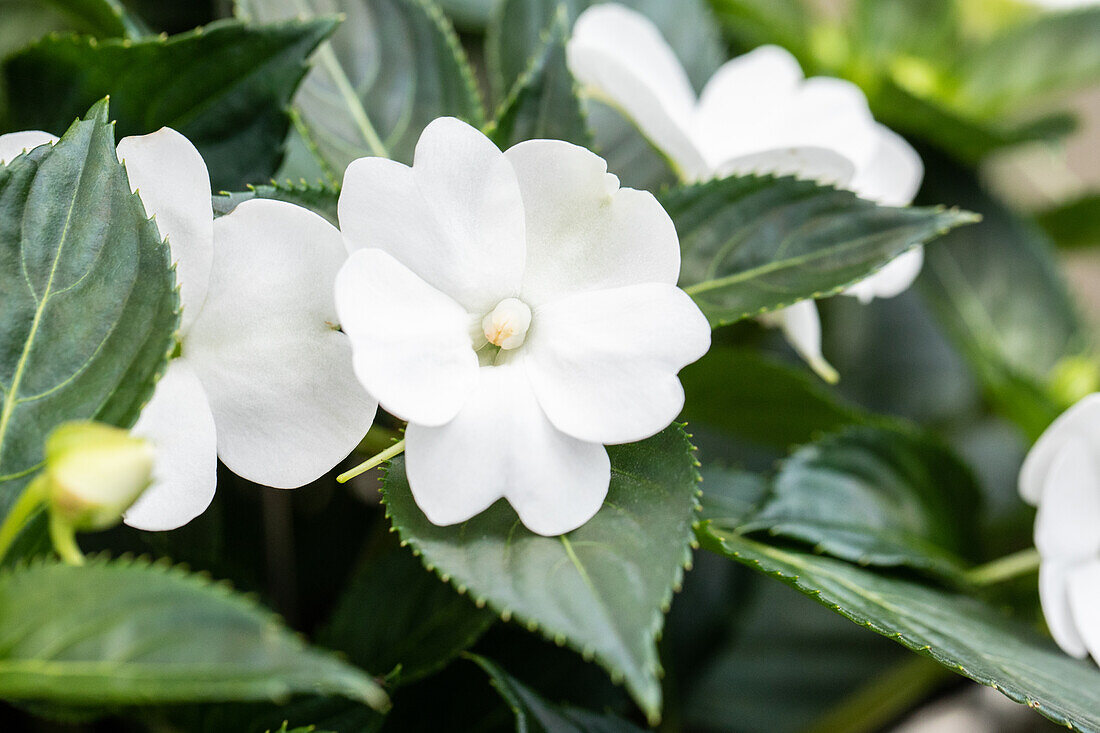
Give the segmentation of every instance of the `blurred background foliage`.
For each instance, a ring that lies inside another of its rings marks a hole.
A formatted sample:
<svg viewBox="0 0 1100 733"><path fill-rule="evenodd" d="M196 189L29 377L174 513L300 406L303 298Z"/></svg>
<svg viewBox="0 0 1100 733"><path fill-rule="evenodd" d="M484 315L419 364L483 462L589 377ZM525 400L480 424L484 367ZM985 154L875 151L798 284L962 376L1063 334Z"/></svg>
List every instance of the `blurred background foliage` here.
<svg viewBox="0 0 1100 733"><path fill-rule="evenodd" d="M844 377L835 391L810 377L778 336L746 322L717 332L715 351L685 372L689 420L705 465L767 471L794 446L849 425L909 420L956 449L973 472L974 493L958 511L979 517L961 550L980 562L1029 546L1033 512L1017 499L1015 480L1025 449L1059 411L1100 385L1095 346L1100 315L1100 11L1050 15L1017 0L655 0L630 2L657 20L699 84L727 57L768 42L783 45L796 55L809 73L849 78L865 91L876 117L918 145L928 170L919 203L957 205L983 214L983 224L958 230L930 248L919 286L900 297L863 306L846 297L823 301L825 355ZM500 623L427 572L389 531L372 473L353 482L351 492L328 478L293 493L264 492L223 470L211 510L182 530L152 535L122 528L88 539L88 548L167 556L255 594L300 632L339 647L355 662L377 676L404 673L392 714L384 719L342 700L306 696L285 707L249 704L144 710L139 718L90 720L80 711L0 708L0 729L18 731L275 731L287 719L337 731L506 730L523 722L526 730L623 730L578 709L637 718L629 699L598 667L514 625ZM706 553L700 553L672 607L661 651L666 666L664 730L732 731L959 730L1041 730L1054 725L843 619L794 591ZM118 29L86 15L70 0L0 0L0 56L7 57L46 33L74 31L104 37L178 33L242 12L225 0L122 0L137 21ZM499 37L504 0L439 0L476 69L483 99L501 102L501 69L491 55L513 39ZM317 0L308 8L349 14L332 42L366 65L389 29L371 26L354 8L376 0ZM407 607L378 609L389 621L384 634L339 633L355 616L370 613L373 584L410 586ZM278 177L333 183L334 171L293 131ZM668 174L635 143L625 181L659 182ZM733 370L743 375L743 394L731 387L724 405L690 398ZM997 590L1016 607L1036 607L1029 582ZM419 634L430 660L409 659L405 633ZM382 106L403 89L395 83L374 93ZM0 133L13 129L1 93ZM403 151L419 131L392 138ZM572 17L588 0L568 0Z"/></svg>

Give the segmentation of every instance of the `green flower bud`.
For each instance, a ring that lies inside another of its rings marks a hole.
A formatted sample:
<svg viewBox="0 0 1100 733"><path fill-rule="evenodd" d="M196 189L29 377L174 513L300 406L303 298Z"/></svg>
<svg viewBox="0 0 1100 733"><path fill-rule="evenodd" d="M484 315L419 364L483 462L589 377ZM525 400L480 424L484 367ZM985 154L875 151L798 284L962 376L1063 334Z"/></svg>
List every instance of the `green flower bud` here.
<svg viewBox="0 0 1100 733"><path fill-rule="evenodd" d="M46 485L47 499L54 516L75 530L84 531L105 529L117 524L126 510L133 504L151 482L154 458L151 444L121 429L93 422L75 422L62 425L53 431L46 441L45 452L46 463L43 478Z"/></svg>

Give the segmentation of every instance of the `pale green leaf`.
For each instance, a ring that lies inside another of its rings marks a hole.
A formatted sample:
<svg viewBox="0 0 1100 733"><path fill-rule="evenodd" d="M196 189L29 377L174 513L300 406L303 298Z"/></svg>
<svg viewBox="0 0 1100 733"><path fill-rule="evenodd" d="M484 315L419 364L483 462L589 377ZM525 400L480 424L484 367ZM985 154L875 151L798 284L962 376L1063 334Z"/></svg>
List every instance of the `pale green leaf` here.
<svg viewBox="0 0 1100 733"><path fill-rule="evenodd" d="M295 693L338 694L382 710L388 703L386 693L365 673L309 645L283 627L271 613L230 590L175 568L144 562L115 562L97 559L81 568L47 562L6 572L0 579L0 699L74 706L146 705L208 701L283 700Z"/></svg>

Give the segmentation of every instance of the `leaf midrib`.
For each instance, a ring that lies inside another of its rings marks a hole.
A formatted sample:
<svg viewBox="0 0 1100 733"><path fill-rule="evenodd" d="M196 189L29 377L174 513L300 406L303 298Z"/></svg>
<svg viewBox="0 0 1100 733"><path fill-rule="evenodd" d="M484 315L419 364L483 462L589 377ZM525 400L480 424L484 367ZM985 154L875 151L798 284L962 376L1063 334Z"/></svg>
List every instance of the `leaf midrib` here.
<svg viewBox="0 0 1100 733"><path fill-rule="evenodd" d="M73 213L78 195L83 188L84 178L87 168L88 156L86 152L81 161L78 181L73 190L61 236L42 298L38 302L32 325L19 360L0 415L0 466L3 466L3 448L7 430L16 405L20 403L18 396L22 380L44 311L52 295L52 290L60 259L68 239ZM21 246L21 259L25 260Z"/></svg>

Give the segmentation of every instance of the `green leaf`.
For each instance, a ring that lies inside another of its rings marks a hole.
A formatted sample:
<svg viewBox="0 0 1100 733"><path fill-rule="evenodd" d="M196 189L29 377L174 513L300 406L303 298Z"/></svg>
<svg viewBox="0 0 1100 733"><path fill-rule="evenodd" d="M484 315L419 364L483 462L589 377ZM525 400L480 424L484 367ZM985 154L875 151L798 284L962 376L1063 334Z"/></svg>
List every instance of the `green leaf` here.
<svg viewBox="0 0 1100 733"><path fill-rule="evenodd" d="M407 550L395 548L362 564L356 571L338 603L331 619L319 636L320 643L345 652L354 664L382 677L391 673L404 685L438 671L461 652L473 645L495 620L495 614L475 606L473 602L424 569L419 561Z"/></svg>
<svg viewBox="0 0 1100 733"><path fill-rule="evenodd" d="M704 515L723 531L747 534L763 531L811 545L817 551L864 565L903 566L953 581L961 581L966 566L961 558L973 551L980 492L971 473L951 452L929 438L908 430L855 426L801 448L783 463L771 483L771 491L749 515L726 516L729 501L719 497L717 506L708 498L716 492L704 483ZM716 484L719 493L726 485Z"/></svg>
<svg viewBox="0 0 1100 733"><path fill-rule="evenodd" d="M175 568L143 562L115 562L96 559L83 568L44 562L0 575L0 697L8 700L38 701L77 706L143 705L209 701L284 699L295 693L338 694L382 710L388 703L386 695L368 675L319 650L313 649L283 627L272 614L236 593Z"/></svg>
<svg viewBox="0 0 1100 733"><path fill-rule="evenodd" d="M99 38L123 38L136 39L148 34L149 30L139 19L129 12L119 0L47 0L45 1L61 10L79 24L78 28Z"/></svg>
<svg viewBox="0 0 1100 733"><path fill-rule="evenodd" d="M238 16L263 22L304 16L311 17L336 9L346 16L344 23L318 53L313 68L294 102L335 182L339 181L349 162L367 155L390 157L410 164L414 147L425 125L440 116L455 116L481 128L484 124L484 113L472 70L450 23L432 0L338 0L334 3L317 0L237 0Z"/></svg>
<svg viewBox="0 0 1100 733"><path fill-rule="evenodd" d="M1089 339L1062 278L1049 242L1035 226L1017 217L1008 208L984 192L970 173L944 164L932 167L922 195L968 207L983 214L983 223L948 234L939 246L928 248L920 288L960 352L965 356L993 402L1035 439L1064 408L1047 393L1046 377L1062 359L1087 352Z"/></svg>
<svg viewBox="0 0 1100 733"><path fill-rule="evenodd" d="M1100 246L1100 193L1094 193L1037 214L1038 223L1060 248L1071 249Z"/></svg>
<svg viewBox="0 0 1100 733"><path fill-rule="evenodd" d="M519 142L534 139L553 139L564 140L585 147L592 147L592 142L574 78L568 68L566 58L568 20L563 6L545 33L539 51L502 106L489 131L490 138L503 150Z"/></svg>
<svg viewBox="0 0 1100 733"><path fill-rule="evenodd" d="M468 655L470 659L481 667L490 677L491 683L508 705L515 716L516 730L526 733L643 733L642 729L629 722L611 714L598 714L579 708L551 704L529 688L518 681L493 662L479 655Z"/></svg>
<svg viewBox="0 0 1100 733"><path fill-rule="evenodd" d="M494 0L439 0L439 5L459 28L477 31L483 30L488 23L494 7Z"/></svg>
<svg viewBox="0 0 1100 733"><path fill-rule="evenodd" d="M954 0L858 0L854 5L852 23L855 32L853 42L857 47L855 51L879 69L888 69L891 63L903 55L914 55L924 58L937 58L943 66L948 65L959 47L959 25Z"/></svg>
<svg viewBox="0 0 1100 733"><path fill-rule="evenodd" d="M744 51L770 43L778 44L800 57L804 56L809 42L809 7L801 0L711 0L711 5L722 24L725 35Z"/></svg>
<svg viewBox="0 0 1100 733"><path fill-rule="evenodd" d="M306 57L336 26L332 18L253 28L230 20L170 38L101 41L80 37L47 37L9 59L3 68L10 92L12 121L18 129L40 129L55 133L65 130L72 119L96 100L110 93L119 136L147 134L167 125L186 135L197 147L207 162L215 189L239 190L249 183L267 181L278 167L289 124L284 108L304 74Z"/></svg>
<svg viewBox="0 0 1100 733"><path fill-rule="evenodd" d="M690 558L691 527L696 507L697 476L691 446L682 430L674 426L644 442L608 448L612 465L611 485L604 507L585 526L559 537L541 537L523 527L512 509L503 499L465 524L441 528L430 523L415 504L405 478L403 459L393 461L383 491L387 509L400 536L418 552L426 565L480 602L561 644L566 644L604 666L616 680L622 680L650 719L659 720L661 706L660 665L655 644L671 597Z"/></svg>
<svg viewBox="0 0 1100 733"><path fill-rule="evenodd" d="M685 368L679 375L687 396L683 416L692 425L702 424L738 438L785 449L809 441L820 433L834 431L843 426L873 421L874 417L853 406L847 404L823 386L822 382L802 369L793 368L750 349L714 346L703 359Z"/></svg>
<svg viewBox="0 0 1100 733"><path fill-rule="evenodd" d="M887 637L975 681L998 690L1011 699L1031 707L1056 722L1084 730L1100 730L1100 671L1090 662L1072 659L1028 628L973 598L895 577L879 574L835 559L772 546L735 534L728 534L706 522L697 530L702 546L783 581L858 624Z"/></svg>
<svg viewBox="0 0 1100 733"><path fill-rule="evenodd" d="M245 201L257 198L283 201L306 208L323 217L335 226L338 226L338 207L339 189L321 184L305 184L275 183L267 185L251 186L248 191L220 194L213 197L213 206L216 218L232 212L236 207Z"/></svg>
<svg viewBox="0 0 1100 733"><path fill-rule="evenodd" d="M0 330L0 516L5 515L43 459L44 438L55 426L70 420L92 419L124 427L131 426L152 393L155 381L165 367L178 323L178 297L168 249L136 196L131 193L125 170L117 160L113 130L105 101L92 109L86 120L75 123L58 144L39 148L0 167L0 312L5 313Z"/></svg>
<svg viewBox="0 0 1100 733"><path fill-rule="evenodd" d="M939 208L887 208L859 199L853 193L789 177L737 176L678 187L659 196L679 232L683 256L681 283L716 327L793 304L799 300L833 294L870 274L911 247L928 242L951 228L977 220L970 213Z"/></svg>
<svg viewBox="0 0 1100 733"><path fill-rule="evenodd" d="M564 6L568 14L568 31L582 11L602 0L502 0L487 29L486 42L486 58L494 100L505 99L529 67L540 42L541 33L551 25L560 7ZM704 0L620 0L624 4L647 16L655 23L680 59L693 83L699 89L726 58L711 13Z"/></svg>
<svg viewBox="0 0 1100 733"><path fill-rule="evenodd" d="M793 733L812 730L814 721L870 682L883 677L895 682L892 672L912 656L905 651L865 631L792 590L761 576L739 585L738 610L727 621L728 635L706 659L696 663L701 667L685 692L682 715L687 729L747 733ZM925 677L951 676L931 661L918 660ZM894 721L888 719L858 730L877 730ZM906 678L905 694L911 692L914 680Z"/></svg>
<svg viewBox="0 0 1100 733"><path fill-rule="evenodd" d="M967 54L957 71L961 81L958 96L961 101L992 116L1007 112L1029 113L1046 98L1096 84L1100 78L1100 8L1082 8L1073 12L1037 14L1032 20L1013 25L984 45Z"/></svg>

